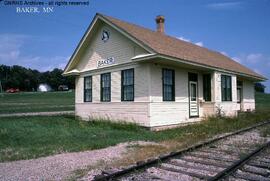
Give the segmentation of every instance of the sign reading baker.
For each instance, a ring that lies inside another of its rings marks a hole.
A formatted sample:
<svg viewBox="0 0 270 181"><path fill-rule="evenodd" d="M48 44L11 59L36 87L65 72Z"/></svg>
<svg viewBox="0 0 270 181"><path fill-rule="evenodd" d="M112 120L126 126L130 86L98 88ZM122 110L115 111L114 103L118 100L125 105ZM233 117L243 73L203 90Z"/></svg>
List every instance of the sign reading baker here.
<svg viewBox="0 0 270 181"><path fill-rule="evenodd" d="M109 58L102 60L98 60L97 63L97 67L101 67L109 65L115 64L115 60L114 57L109 57Z"/></svg>

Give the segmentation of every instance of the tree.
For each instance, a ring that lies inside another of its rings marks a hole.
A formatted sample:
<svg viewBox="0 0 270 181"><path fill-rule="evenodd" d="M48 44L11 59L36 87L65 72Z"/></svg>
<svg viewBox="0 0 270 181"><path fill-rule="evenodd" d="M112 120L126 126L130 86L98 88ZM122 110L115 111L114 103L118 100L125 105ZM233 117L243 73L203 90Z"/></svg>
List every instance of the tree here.
<svg viewBox="0 0 270 181"><path fill-rule="evenodd" d="M255 90L256 92L260 92L264 93L265 91L266 86L261 83L255 83Z"/></svg>
<svg viewBox="0 0 270 181"><path fill-rule="evenodd" d="M18 88L23 91L31 91L36 90L38 86L40 83L44 83L48 84L55 90L57 90L59 85L67 85L69 88L74 89L75 85L74 84L75 82L74 77L66 77L62 76L63 70L57 68L51 71L41 72L37 70L27 69L21 66L17 66L17 65L12 66L0 65L0 81L2 82L2 86L3 90L6 90L10 88Z"/></svg>

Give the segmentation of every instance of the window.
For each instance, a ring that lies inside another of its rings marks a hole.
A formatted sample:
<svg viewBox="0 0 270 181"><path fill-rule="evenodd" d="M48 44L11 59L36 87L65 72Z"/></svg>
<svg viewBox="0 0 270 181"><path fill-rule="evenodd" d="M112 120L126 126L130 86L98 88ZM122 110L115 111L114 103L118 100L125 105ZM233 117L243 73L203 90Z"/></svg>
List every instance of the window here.
<svg viewBox="0 0 270 181"><path fill-rule="evenodd" d="M203 77L203 97L205 101L211 101L211 74L204 74Z"/></svg>
<svg viewBox="0 0 270 181"><path fill-rule="evenodd" d="M134 101L134 69L129 69L127 70L123 70L121 73L121 100L124 101Z"/></svg>
<svg viewBox="0 0 270 181"><path fill-rule="evenodd" d="M109 73L104 73L106 74L101 74L101 101L104 102L110 102L111 98L111 74Z"/></svg>
<svg viewBox="0 0 270 181"><path fill-rule="evenodd" d="M190 100L193 101L197 101L197 84L195 83L191 83L190 86Z"/></svg>
<svg viewBox="0 0 270 181"><path fill-rule="evenodd" d="M92 102L92 76L86 76L88 77L84 77L84 102Z"/></svg>
<svg viewBox="0 0 270 181"><path fill-rule="evenodd" d="M222 101L232 101L232 96L231 81L231 76L223 75L221 75L221 85L222 97Z"/></svg>
<svg viewBox="0 0 270 181"><path fill-rule="evenodd" d="M175 99L175 74L174 70L168 69L163 69L162 73L163 87L163 101L174 101Z"/></svg>

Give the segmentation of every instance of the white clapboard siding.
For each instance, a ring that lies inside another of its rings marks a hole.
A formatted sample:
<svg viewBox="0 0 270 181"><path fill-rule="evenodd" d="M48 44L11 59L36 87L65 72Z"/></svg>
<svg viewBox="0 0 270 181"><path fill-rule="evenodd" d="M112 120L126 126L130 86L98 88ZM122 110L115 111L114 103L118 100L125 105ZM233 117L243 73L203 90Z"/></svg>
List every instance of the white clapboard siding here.
<svg viewBox="0 0 270 181"><path fill-rule="evenodd" d="M84 99L83 101L84 98L83 97L83 91L84 81L83 77L78 77L80 76L76 77L75 82L75 103L83 103Z"/></svg>
<svg viewBox="0 0 270 181"><path fill-rule="evenodd" d="M137 55L144 54L148 53L147 52L132 42L126 37L116 31L108 25L101 24L97 30L96 31L96 36L93 36L89 42L89 43L85 49L85 53L82 55L81 59L76 68L80 71L83 71L97 69L97 61L106 59L112 57L113 57L115 61L115 65L119 65L119 64L131 62L131 58ZM104 30L106 30L110 32L110 37L108 41L104 43L101 39L103 29Z"/></svg>
<svg viewBox="0 0 270 181"><path fill-rule="evenodd" d="M203 70L196 71L193 67L186 68L178 66L174 64L170 66L168 62L157 63L160 61L146 63L144 62L137 63L130 60L135 56L149 53L110 26L100 22L93 31L95 36L88 38L83 51L80 52L78 63L72 66L82 73L76 77L75 83L76 87L75 92L75 114L86 120L92 119L109 119L113 121L123 121L136 123L143 126L150 127L156 127L183 124L200 120L202 117L216 114L219 107L225 115L230 116L236 115L239 108L239 104L237 104L237 79L236 75L215 71L211 72L211 92L212 98L211 102L203 102ZM198 73L198 79L197 85L198 91L198 96L199 118L190 118L189 113L188 72ZM121 101L121 70L134 68L134 94L135 96L134 101ZM170 68L175 70L175 101L163 101L162 84L162 68ZM100 102L100 74L111 72L111 102ZM243 81L243 102L242 104L243 110L254 110L255 108L253 83L248 81ZM221 74L231 75L232 79L232 101L221 101ZM92 98L93 102L88 103L84 103L83 97L84 91L84 76L92 76ZM114 61L112 65L97 67L97 61L108 59L113 57ZM110 32L110 39L104 43L101 39L103 29Z"/></svg>
<svg viewBox="0 0 270 181"><path fill-rule="evenodd" d="M170 125L185 123L189 121L189 106L188 102L159 102L155 103L150 103L150 114L151 124L150 122L151 127L159 126Z"/></svg>
<svg viewBox="0 0 270 181"><path fill-rule="evenodd" d="M149 102L150 97L149 96L149 90L150 78L149 73L150 75L149 68L149 64L147 64L141 63L143 64L139 64L134 70L134 85L135 97L134 101L137 102Z"/></svg>
<svg viewBox="0 0 270 181"><path fill-rule="evenodd" d="M217 112L219 108L223 114L227 116L232 116L236 115L238 110L237 103L237 83L236 76L231 74L223 73L219 72L215 72L214 75L215 85L214 83L215 91L215 97L214 103L215 101L215 112ZM227 75L231 76L232 84L232 101L222 101L221 88L221 75Z"/></svg>
<svg viewBox="0 0 270 181"><path fill-rule="evenodd" d="M251 111L255 109L255 102L254 93L255 95L254 90L254 83L253 83L249 81L243 81L243 100L242 104L244 112L245 111L249 110Z"/></svg>
<svg viewBox="0 0 270 181"><path fill-rule="evenodd" d="M113 120L119 120L129 122L135 122L143 126L149 126L149 120L148 116L149 110L149 92L148 87L149 77L148 64L134 64L121 69L117 68L113 68L109 71L111 74L111 102L100 102L100 74L106 72L96 72L92 74L88 73L80 77L76 78L76 115L81 117L85 119L90 117L98 119L99 118L107 118ZM135 83L134 81L135 101L121 101L121 70L129 69L134 68ZM83 76L92 76L92 93L93 103L83 103Z"/></svg>
<svg viewBox="0 0 270 181"><path fill-rule="evenodd" d="M98 102L100 102L100 75L92 75L92 99L93 103ZM84 89L83 91L82 89L81 94L83 94Z"/></svg>
<svg viewBox="0 0 270 181"><path fill-rule="evenodd" d="M114 121L130 122L138 124L144 126L149 127L150 123L147 110L148 110L148 103L130 102L117 102L111 103L113 102L109 103L82 103L76 104L75 109L75 113L78 117L79 116L85 120L94 119L104 119Z"/></svg>
<svg viewBox="0 0 270 181"><path fill-rule="evenodd" d="M117 71L115 72L111 72L111 102L121 102L121 71Z"/></svg>
<svg viewBox="0 0 270 181"><path fill-rule="evenodd" d="M188 79L188 72L198 73L198 101L203 98L203 93L202 74L193 70L184 69L177 67L172 67L156 64L152 64L154 65L150 65L151 86L150 93L151 96L150 111L151 127L156 127L160 126L180 124L196 121L200 119L193 119L189 118L189 114ZM162 84L162 68L170 68L175 70L175 101L163 101ZM199 116L202 117L203 115L203 109L199 106ZM198 104L199 105L199 101Z"/></svg>

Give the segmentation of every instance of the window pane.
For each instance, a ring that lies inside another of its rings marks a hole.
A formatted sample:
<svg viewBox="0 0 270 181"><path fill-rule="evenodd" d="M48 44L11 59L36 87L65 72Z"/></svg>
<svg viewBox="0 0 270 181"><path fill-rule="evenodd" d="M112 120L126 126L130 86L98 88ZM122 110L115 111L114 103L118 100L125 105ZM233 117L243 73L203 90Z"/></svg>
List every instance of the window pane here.
<svg viewBox="0 0 270 181"><path fill-rule="evenodd" d="M190 89L191 87L191 92L190 90L191 96L191 101L196 101L196 85L195 84L191 84Z"/></svg>
<svg viewBox="0 0 270 181"><path fill-rule="evenodd" d="M231 93L232 95L231 82L231 76L223 75L221 77L222 97L222 101L230 101L232 100L232 96Z"/></svg>
<svg viewBox="0 0 270 181"><path fill-rule="evenodd" d="M121 76L122 82L121 80L122 84L122 101L133 101L134 99L134 69L130 69L126 70L123 70L122 73L122 78Z"/></svg>
<svg viewBox="0 0 270 181"><path fill-rule="evenodd" d="M207 101L211 101L211 74L206 74L204 75L203 76L203 90L204 100Z"/></svg>
<svg viewBox="0 0 270 181"><path fill-rule="evenodd" d="M111 80L110 75L111 77L110 73L105 73L107 74L101 74L101 101L110 101L111 97L111 87L110 89L111 84Z"/></svg>
<svg viewBox="0 0 270 181"><path fill-rule="evenodd" d="M227 88L226 90L227 92L226 97L227 95L226 99L227 97L226 101L231 101L231 88Z"/></svg>
<svg viewBox="0 0 270 181"><path fill-rule="evenodd" d="M173 101L174 99L174 70L164 69L163 70L163 79L162 77L163 81L163 100L166 101Z"/></svg>
<svg viewBox="0 0 270 181"><path fill-rule="evenodd" d="M92 100L92 77L90 76L86 77L84 77L84 102L91 102Z"/></svg>
<svg viewBox="0 0 270 181"><path fill-rule="evenodd" d="M227 76L226 75L226 80L227 86L226 84L227 88L231 88L231 77Z"/></svg>

